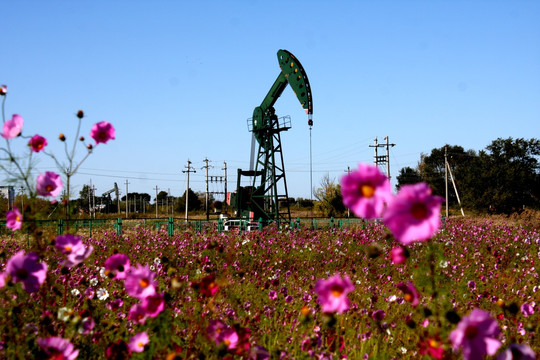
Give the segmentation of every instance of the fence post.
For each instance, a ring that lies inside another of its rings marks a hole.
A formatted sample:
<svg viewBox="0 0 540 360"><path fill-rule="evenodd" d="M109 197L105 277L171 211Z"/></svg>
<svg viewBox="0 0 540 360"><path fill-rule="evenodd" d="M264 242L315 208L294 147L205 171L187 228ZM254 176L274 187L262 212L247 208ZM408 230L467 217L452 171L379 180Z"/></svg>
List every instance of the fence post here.
<svg viewBox="0 0 540 360"><path fill-rule="evenodd" d="M263 230L263 220L261 216L258 221L258 230L261 231Z"/></svg>
<svg viewBox="0 0 540 360"><path fill-rule="evenodd" d="M174 222L172 217L169 217L168 220L168 236L173 236L174 234Z"/></svg>
<svg viewBox="0 0 540 360"><path fill-rule="evenodd" d="M90 218L89 225L89 237L92 237L92 221Z"/></svg>
<svg viewBox="0 0 540 360"><path fill-rule="evenodd" d="M335 218L331 217L329 223L330 223L329 225L330 229L333 229L334 227L334 219Z"/></svg>
<svg viewBox="0 0 540 360"><path fill-rule="evenodd" d="M217 231L219 232L223 232L223 221L220 217L217 222Z"/></svg>
<svg viewBox="0 0 540 360"><path fill-rule="evenodd" d="M59 219L57 225L57 235L62 235L63 233L63 219Z"/></svg>
<svg viewBox="0 0 540 360"><path fill-rule="evenodd" d="M317 230L317 220L315 219L313 219L313 229L316 230Z"/></svg>
<svg viewBox="0 0 540 360"><path fill-rule="evenodd" d="M122 235L122 220L123 219L119 218L118 217L116 226L117 234L118 236Z"/></svg>

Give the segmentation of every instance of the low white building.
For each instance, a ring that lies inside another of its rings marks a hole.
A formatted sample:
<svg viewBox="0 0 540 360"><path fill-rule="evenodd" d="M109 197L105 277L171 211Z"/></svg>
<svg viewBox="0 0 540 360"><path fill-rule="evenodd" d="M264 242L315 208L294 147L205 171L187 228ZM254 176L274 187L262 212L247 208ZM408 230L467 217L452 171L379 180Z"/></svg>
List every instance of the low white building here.
<svg viewBox="0 0 540 360"><path fill-rule="evenodd" d="M1 196L8 200L9 208L10 209L12 208L14 203L15 197L15 190L14 186L8 185L9 186L4 186L0 185L0 192Z"/></svg>

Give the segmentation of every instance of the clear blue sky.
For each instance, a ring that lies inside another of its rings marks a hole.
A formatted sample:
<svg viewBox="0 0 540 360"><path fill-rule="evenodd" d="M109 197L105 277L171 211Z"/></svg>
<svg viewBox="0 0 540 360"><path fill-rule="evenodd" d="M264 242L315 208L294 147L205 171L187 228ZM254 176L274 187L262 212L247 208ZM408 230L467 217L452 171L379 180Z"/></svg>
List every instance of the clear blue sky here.
<svg viewBox="0 0 540 360"><path fill-rule="evenodd" d="M203 159L211 160L210 176L223 175L223 162L228 162L228 191L236 187L236 168L248 169L252 136L245 123L262 100L280 71L276 55L279 49L288 49L302 62L311 83L314 107L314 126L312 132L313 186L317 186L325 174L338 181L348 167L355 168L358 162L373 162L373 141L387 136L395 145L389 154L393 180L403 166L416 167L421 155L448 143L479 151L497 138L540 137L540 1L132 1L3 1L0 7L0 84L9 85L5 116L17 113L25 117L24 135L39 134L48 138L51 150L62 153L57 138L59 131L73 138L76 111L85 110L83 132L87 137L92 124L106 119L116 127L116 140L97 147L74 178L76 198L83 184L93 181L98 196L117 183L124 194L127 179L130 192L145 192L155 196L155 187L181 197L186 187L185 165L189 158L196 171L189 180L193 191L205 191ZM291 115L293 128L281 134L289 196L310 198L310 137L306 115L289 87L275 105L278 116ZM37 164L37 172L55 169L45 158ZM223 191L223 187L213 184L210 191Z"/></svg>

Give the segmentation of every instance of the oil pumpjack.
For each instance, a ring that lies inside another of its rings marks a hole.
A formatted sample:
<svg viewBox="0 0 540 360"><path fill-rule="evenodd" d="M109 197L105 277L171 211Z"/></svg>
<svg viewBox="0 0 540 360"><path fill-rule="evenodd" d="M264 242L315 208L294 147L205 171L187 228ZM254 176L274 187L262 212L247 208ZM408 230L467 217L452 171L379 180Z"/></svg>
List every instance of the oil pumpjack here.
<svg viewBox="0 0 540 360"><path fill-rule="evenodd" d="M277 55L281 71L274 83L260 105L254 109L252 118L248 120L248 130L252 132L254 138L258 144L258 150L254 169L246 171L238 168L237 185L237 191L227 194L227 202L235 211L235 217L249 221L262 219L264 223L279 221L290 221L291 218L280 133L291 128L291 123L289 115L279 119L275 112L274 105L286 87L290 85L308 116L308 125L311 131L313 108L311 89L308 79L303 67L295 56L287 50L278 50ZM244 175L253 179L250 186L241 186L241 179Z"/></svg>

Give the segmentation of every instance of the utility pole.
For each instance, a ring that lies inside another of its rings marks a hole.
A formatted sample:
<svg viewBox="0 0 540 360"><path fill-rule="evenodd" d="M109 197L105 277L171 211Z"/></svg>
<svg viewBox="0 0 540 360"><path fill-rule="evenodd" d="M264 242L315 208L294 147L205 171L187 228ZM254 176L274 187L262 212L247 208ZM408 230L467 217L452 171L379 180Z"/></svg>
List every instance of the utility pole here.
<svg viewBox="0 0 540 360"><path fill-rule="evenodd" d="M375 165L380 166L378 165L386 164L386 175L390 181L391 176L390 175L390 169L389 152L389 148L395 146L395 144L390 144L389 141L389 137L387 136L385 137L386 143L384 144L379 144L377 138L375 138L374 143L374 145L369 145L369 147L374 147L375 152L374 161ZM378 155L378 148L381 147L386 147L386 155Z"/></svg>
<svg viewBox="0 0 540 360"><path fill-rule="evenodd" d="M205 169L206 171L205 179L206 185L205 202L206 220L209 220L209 208L208 204L209 198L209 188L208 171L209 167L213 167L214 166L209 166L209 164L207 163L212 162L206 158L203 161L206 165L200 169Z"/></svg>
<svg viewBox="0 0 540 360"><path fill-rule="evenodd" d="M447 163L448 165L447 158L447 147L445 144L445 152L444 156L445 162L445 195L446 209L446 213L445 214L447 219L448 217L449 210L448 197L449 199L448 192L448 168Z"/></svg>
<svg viewBox="0 0 540 360"><path fill-rule="evenodd" d="M227 213L227 164L228 163L224 162L224 169L223 167L224 173L224 196L225 200L223 205L224 207L225 213Z"/></svg>
<svg viewBox="0 0 540 360"><path fill-rule="evenodd" d="M156 185L155 189L156 195L155 202L156 214L156 218L158 218L158 196L157 198L158 192L158 186Z"/></svg>
<svg viewBox="0 0 540 360"><path fill-rule="evenodd" d="M128 208L128 184L129 184L128 180L125 181L126 189L126 207L125 211L126 213L126 220L128 217L128 211L129 213Z"/></svg>
<svg viewBox="0 0 540 360"><path fill-rule="evenodd" d="M188 158L186 168L188 170L184 170L181 172L186 173L187 173L187 179L186 183L187 183L186 187L185 200L185 217L186 223L188 220L188 204L189 184L189 175L191 172L196 173L196 172L192 166L191 168L191 160L190 162Z"/></svg>

